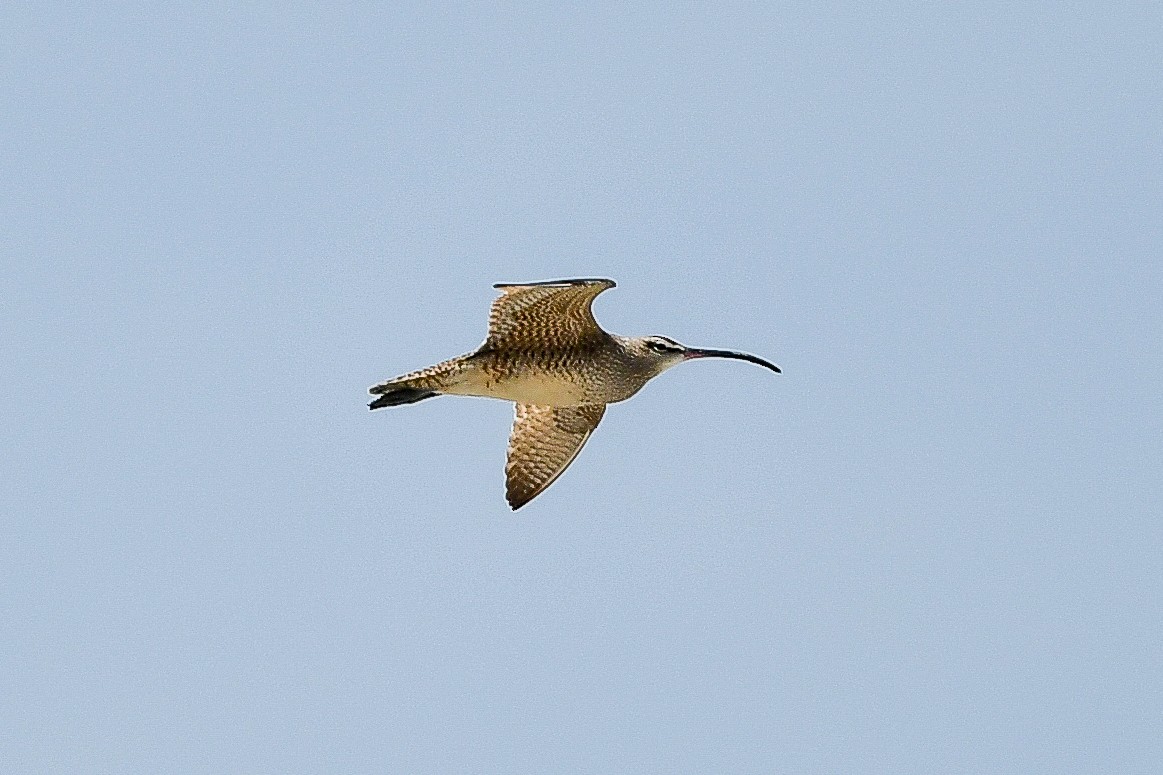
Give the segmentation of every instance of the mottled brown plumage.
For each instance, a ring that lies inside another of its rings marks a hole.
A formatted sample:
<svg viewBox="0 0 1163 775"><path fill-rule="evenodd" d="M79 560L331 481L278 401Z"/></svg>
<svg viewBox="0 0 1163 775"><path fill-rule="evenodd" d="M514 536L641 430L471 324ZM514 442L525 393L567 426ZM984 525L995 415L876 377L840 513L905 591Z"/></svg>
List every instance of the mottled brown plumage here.
<svg viewBox="0 0 1163 775"><path fill-rule="evenodd" d="M509 442L506 466L506 498L511 507L516 510L548 487L572 462L600 421L605 411L605 405L594 405L574 407L551 407L517 403L515 417Z"/></svg>
<svg viewBox="0 0 1163 775"><path fill-rule="evenodd" d="M688 348L666 337L621 337L602 331L591 313L593 298L616 283L602 279L578 279L525 284L497 284L503 294L492 303L487 339L476 351L371 387L370 393L379 396L368 405L373 409L414 402L440 394L471 395L515 401L516 416L509 444L506 471L508 503L518 509L549 486L573 461L603 416L606 404L628 399L655 376L682 361L703 357L724 357L750 361L779 372L779 368L755 356L732 351Z"/></svg>

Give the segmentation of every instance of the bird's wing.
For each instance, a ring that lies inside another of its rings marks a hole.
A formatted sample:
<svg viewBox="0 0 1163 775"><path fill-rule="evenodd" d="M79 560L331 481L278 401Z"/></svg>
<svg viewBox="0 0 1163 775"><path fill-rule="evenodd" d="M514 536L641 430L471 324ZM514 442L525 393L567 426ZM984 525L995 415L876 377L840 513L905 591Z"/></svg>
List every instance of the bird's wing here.
<svg viewBox="0 0 1163 775"><path fill-rule="evenodd" d="M509 442L506 466L506 499L515 511L550 486L573 461L600 421L605 411L605 405L589 405L573 407L552 407L517 403L515 418Z"/></svg>
<svg viewBox="0 0 1163 775"><path fill-rule="evenodd" d="M609 336L599 326L592 315L591 306L593 299L601 292L615 286L614 281L603 279L576 279L526 284L499 284L495 285L503 294L492 303L486 346L518 348L532 346L549 349L564 347L574 347Z"/></svg>

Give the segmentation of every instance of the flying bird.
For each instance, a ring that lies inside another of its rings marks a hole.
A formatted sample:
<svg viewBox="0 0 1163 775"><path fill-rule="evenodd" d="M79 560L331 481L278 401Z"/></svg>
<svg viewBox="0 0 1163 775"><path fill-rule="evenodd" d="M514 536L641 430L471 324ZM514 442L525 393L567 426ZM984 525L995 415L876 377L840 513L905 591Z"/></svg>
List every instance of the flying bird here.
<svg viewBox="0 0 1163 775"><path fill-rule="evenodd" d="M709 357L728 358L752 362L780 374L779 367L757 356L735 351L687 347L665 336L625 337L604 332L592 315L591 304L598 294L616 285L609 279L574 279L520 284L495 284L502 293L492 304L486 341L475 351L375 385L368 390L377 397L368 405L372 409L408 404L443 394L488 397L515 402L515 418L508 445L506 468L506 499L515 511L549 487L573 461L604 415L607 404L628 400L655 376L684 361Z"/></svg>

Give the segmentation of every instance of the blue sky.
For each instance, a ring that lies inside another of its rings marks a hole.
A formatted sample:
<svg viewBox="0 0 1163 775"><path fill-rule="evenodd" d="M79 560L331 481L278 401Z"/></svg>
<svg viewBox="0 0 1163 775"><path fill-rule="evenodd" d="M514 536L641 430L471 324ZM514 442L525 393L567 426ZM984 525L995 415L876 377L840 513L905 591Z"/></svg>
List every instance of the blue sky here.
<svg viewBox="0 0 1163 775"><path fill-rule="evenodd" d="M0 159L4 266L0 560L0 757L18 772L792 772L1155 772L1163 717L1162 236L1163 17L1157 4L877 4L505 6L357 5L341 9L280 5L13 7L0 12L4 90ZM451 397L369 414L367 385L474 348L483 337L493 283L574 276L616 278L594 309L608 330L752 351L781 365L782 377L739 362L701 361L673 370L610 411L568 474L516 515L503 502L503 464L510 405Z"/></svg>

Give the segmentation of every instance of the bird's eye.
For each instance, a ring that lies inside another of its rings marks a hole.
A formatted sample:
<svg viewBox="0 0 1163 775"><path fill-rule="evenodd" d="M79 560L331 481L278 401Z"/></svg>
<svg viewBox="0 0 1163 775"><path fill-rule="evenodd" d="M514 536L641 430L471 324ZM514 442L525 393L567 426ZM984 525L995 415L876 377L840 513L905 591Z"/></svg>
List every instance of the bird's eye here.
<svg viewBox="0 0 1163 775"><path fill-rule="evenodd" d="M663 353L671 351L673 348L666 343L659 341L652 340L647 342L648 347L656 352Z"/></svg>

